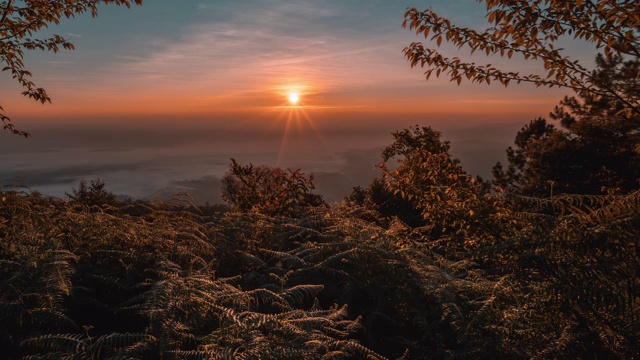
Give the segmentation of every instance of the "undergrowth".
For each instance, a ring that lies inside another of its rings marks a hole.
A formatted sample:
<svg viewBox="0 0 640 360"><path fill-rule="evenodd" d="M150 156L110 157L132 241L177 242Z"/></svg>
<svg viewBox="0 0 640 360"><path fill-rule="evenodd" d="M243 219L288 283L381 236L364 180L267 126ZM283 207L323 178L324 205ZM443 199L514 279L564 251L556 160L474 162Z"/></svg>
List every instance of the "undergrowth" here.
<svg viewBox="0 0 640 360"><path fill-rule="evenodd" d="M385 218L369 208L347 203L333 208L315 206L297 218L231 211L217 217L206 217L179 206L163 204L90 205L24 193L2 191L0 207L0 351L7 359L266 359L591 358L639 358L639 210L638 192L623 196L564 196L551 199L508 197L483 200L488 210L473 219L475 226L463 232L435 235L419 228L411 228L396 218Z"/></svg>

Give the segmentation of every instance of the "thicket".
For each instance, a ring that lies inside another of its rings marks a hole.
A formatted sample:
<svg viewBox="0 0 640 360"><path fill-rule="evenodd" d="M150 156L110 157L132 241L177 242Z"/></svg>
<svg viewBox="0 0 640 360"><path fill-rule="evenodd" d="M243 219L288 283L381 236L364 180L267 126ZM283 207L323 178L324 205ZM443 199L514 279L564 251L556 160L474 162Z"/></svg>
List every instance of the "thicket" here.
<svg viewBox="0 0 640 360"><path fill-rule="evenodd" d="M382 174L371 186L359 190L339 205L327 207L312 194L312 180L301 173L232 163L227 179L251 178L255 186L244 187L237 181L226 181L241 195L266 186L293 188L278 193L291 198L247 207L232 206L228 212L205 216L192 207L159 203L117 203L99 181L83 184L64 200L26 192L2 191L0 209L0 353L8 359L133 359L303 359L596 358L635 358L640 356L640 300L640 193L530 197L504 191L489 191L488 185L467 175L449 153L448 145L434 129L414 127L394 134L394 142L383 151ZM395 215L388 203L403 201ZM421 221L411 226L402 220L404 216ZM279 174L278 181L261 173Z"/></svg>

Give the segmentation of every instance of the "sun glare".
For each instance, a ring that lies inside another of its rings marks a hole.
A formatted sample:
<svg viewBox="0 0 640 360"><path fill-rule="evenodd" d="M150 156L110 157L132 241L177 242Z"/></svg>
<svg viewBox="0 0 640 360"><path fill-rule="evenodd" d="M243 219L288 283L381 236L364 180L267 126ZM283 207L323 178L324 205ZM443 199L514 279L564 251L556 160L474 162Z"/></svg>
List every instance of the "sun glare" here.
<svg viewBox="0 0 640 360"><path fill-rule="evenodd" d="M299 97L297 93L290 93L289 96L289 102L294 105L299 101Z"/></svg>

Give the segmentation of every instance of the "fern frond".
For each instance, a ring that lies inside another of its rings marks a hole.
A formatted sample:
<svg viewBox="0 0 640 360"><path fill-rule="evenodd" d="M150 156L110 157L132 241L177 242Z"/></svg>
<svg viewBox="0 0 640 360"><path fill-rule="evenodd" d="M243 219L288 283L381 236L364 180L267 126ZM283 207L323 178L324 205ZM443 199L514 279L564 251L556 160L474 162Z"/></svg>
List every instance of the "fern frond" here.
<svg viewBox="0 0 640 360"><path fill-rule="evenodd" d="M349 305L345 304L341 306L334 306L326 310L309 311L309 316L316 317L323 317L333 321L337 321L344 318L348 315L348 306Z"/></svg>
<svg viewBox="0 0 640 360"><path fill-rule="evenodd" d="M215 351L191 350L186 351L184 350L178 350L176 351L168 351L167 354L172 355L174 359L191 360L207 360L216 359L214 360L220 359Z"/></svg>
<svg viewBox="0 0 640 360"><path fill-rule="evenodd" d="M21 360L74 360L77 358L75 354L71 354L63 352L49 352L45 354L29 355L23 356Z"/></svg>
<svg viewBox="0 0 640 360"><path fill-rule="evenodd" d="M464 323L464 316L461 310L457 304L453 303L444 303L441 305L442 311L442 320L448 322L446 323L451 324L452 328L458 332L464 331L463 325Z"/></svg>
<svg viewBox="0 0 640 360"><path fill-rule="evenodd" d="M49 306L44 308L39 308L31 309L27 310L25 315L27 322L33 325L39 324L40 325L46 324L49 325L53 325L60 328L65 328L78 329L77 325L73 319L63 312L58 310L52 310Z"/></svg>
<svg viewBox="0 0 640 360"><path fill-rule="evenodd" d="M334 350L326 353L319 359L324 360L341 360L346 359L344 360L352 359L353 355L348 352L340 350Z"/></svg>
<svg viewBox="0 0 640 360"><path fill-rule="evenodd" d="M83 334L50 334L27 339L21 342L21 346L29 346L45 350L66 353L79 353L84 352L87 347Z"/></svg>
<svg viewBox="0 0 640 360"><path fill-rule="evenodd" d="M88 356L96 357L105 349L111 352L122 350L142 342L147 342L155 339L151 336L143 334L129 333L121 334L116 333L104 335L94 340L92 340L90 345L85 350Z"/></svg>
<svg viewBox="0 0 640 360"><path fill-rule="evenodd" d="M290 303L284 299L281 295L274 292L265 288L260 289L256 289L245 292L245 296L246 295L252 298L252 304L254 309L259 309L265 306L272 306L277 308L281 311L289 311L293 309Z"/></svg>
<svg viewBox="0 0 640 360"><path fill-rule="evenodd" d="M279 325L280 321L276 316L268 314L264 314L253 312L245 312L238 315L238 318L245 323L249 329L261 328L265 328L272 329Z"/></svg>
<svg viewBox="0 0 640 360"><path fill-rule="evenodd" d="M283 292L282 296L290 305L294 307L298 306L302 306L306 303L312 302L320 291L324 289L324 285L299 285L291 288L287 289Z"/></svg>
<svg viewBox="0 0 640 360"><path fill-rule="evenodd" d="M270 256L271 257L269 261L272 262L284 263L282 266L289 269L295 266L296 268L304 267L307 265L305 261L296 256L285 252L277 251L266 249L260 249L260 251Z"/></svg>
<svg viewBox="0 0 640 360"><path fill-rule="evenodd" d="M360 344L350 340L338 340L330 343L330 349L335 350L340 350L348 352L352 356L357 356L360 358L376 360L387 360L387 358L382 356L367 348Z"/></svg>
<svg viewBox="0 0 640 360"><path fill-rule="evenodd" d="M331 267L332 264L343 259L345 259L352 256L358 252L363 251L360 249L356 248L352 248L330 256L315 266L318 267Z"/></svg>

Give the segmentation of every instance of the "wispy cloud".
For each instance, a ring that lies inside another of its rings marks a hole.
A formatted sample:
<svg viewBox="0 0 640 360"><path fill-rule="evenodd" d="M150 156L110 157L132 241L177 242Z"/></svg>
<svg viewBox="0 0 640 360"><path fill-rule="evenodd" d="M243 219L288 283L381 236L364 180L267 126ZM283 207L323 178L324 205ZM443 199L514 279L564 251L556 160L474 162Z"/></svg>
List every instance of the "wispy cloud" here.
<svg viewBox="0 0 640 360"><path fill-rule="evenodd" d="M537 106L551 107L554 102L532 103L526 98L533 91L527 87L512 87L507 91L496 86L489 87L465 84L459 88L444 78L425 81L422 69L411 69L402 55L402 48L418 38L401 27L405 7L415 5L408 1L373 1L251 0L243 1L220 0L216 1L188 1L185 6L198 11L198 18L174 16L181 26L168 37L166 32L135 34L126 39L117 39L127 51L114 51L106 61L104 52L84 55L84 62L72 63L78 59L69 55L45 64L57 70L48 73L43 84L55 98L55 104L46 113L105 114L227 114L231 111L262 111L266 108L285 105L287 92L301 92L304 105L322 109L362 109L367 112L439 114L451 113L462 110L451 106L487 104L485 99L492 98L495 106L486 111L500 112L500 105L512 106L519 103L522 109ZM471 5L461 0L452 1L455 5L438 1L447 16ZM175 6L165 1L146 5L153 8Z"/></svg>
<svg viewBox="0 0 640 360"><path fill-rule="evenodd" d="M249 6L234 3L198 4L202 11L230 13L225 20L188 26L178 42L163 42L160 38L154 41L156 50L140 57L122 58L119 64L109 67L111 87L126 88L130 93L146 89L156 94L189 96L193 99L202 99L214 102L218 100L228 104L247 96L254 98L257 106L275 102L274 98L292 89L311 94L321 94L333 91L351 91L353 96L377 84L401 81L410 75L401 56L402 42L396 38L400 32L388 36L377 32L375 41L371 41L371 34L344 20L343 8L305 0L290 2L264 0L250 2ZM385 19L364 19L356 17L353 21L379 22ZM401 71L391 71L394 66Z"/></svg>

